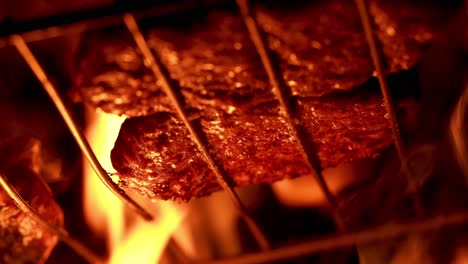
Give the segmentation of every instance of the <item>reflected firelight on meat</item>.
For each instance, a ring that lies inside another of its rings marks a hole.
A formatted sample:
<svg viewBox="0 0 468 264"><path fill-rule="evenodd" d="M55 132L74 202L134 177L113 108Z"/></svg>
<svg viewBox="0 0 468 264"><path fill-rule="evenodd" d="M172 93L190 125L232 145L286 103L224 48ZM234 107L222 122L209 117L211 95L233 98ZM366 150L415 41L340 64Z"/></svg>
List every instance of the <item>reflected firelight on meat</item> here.
<svg viewBox="0 0 468 264"><path fill-rule="evenodd" d="M169 239L175 234L174 238L188 254L198 258L197 254L203 254L203 258L211 258L210 252L197 252L199 246L195 244L196 237L188 237L200 232L189 226L180 226L187 223L183 220L189 210L202 204L219 209L209 211L209 218L215 219L211 228L217 231L217 237L227 241L235 241L235 233L224 225L217 225L222 222L231 225L233 220L225 219L235 219L234 209L229 204L229 200L224 201L221 193L202 199L197 199L187 204L181 204L170 201L150 200L131 193L132 197L138 200L155 215L155 220L151 222L146 222L125 207L100 181L88 164L85 164L84 191L84 212L89 226L98 234L106 237L109 256L109 263L116 264L132 261L138 261L138 263L158 263ZM111 164L109 153L113 146L120 127L125 118L92 109L87 112L88 125L86 135L99 160L107 172L111 173L113 181L118 182L119 178ZM279 200L284 204L290 206L326 206L326 202L314 179L310 177L305 177L294 180L279 181L273 188ZM365 177L366 173L356 173L363 172L359 168L366 167L368 162L361 164L348 165L326 170L324 174L331 189L336 193L346 186ZM240 253L235 243L227 250L233 253ZM224 212L218 217L220 204ZM297 191L307 185L307 191Z"/></svg>
<svg viewBox="0 0 468 264"><path fill-rule="evenodd" d="M198 199L187 204L181 204L170 201L151 200L129 193L155 215L155 220L151 222L146 222L137 215L125 208L121 201L105 188L88 164L85 164L84 190L85 204L84 211L89 226L98 234L107 238L109 257L109 263L116 264L136 261L140 263L158 263L169 240L176 230L175 239L187 253L198 258L197 254L203 254L204 258L211 258L209 251L202 253L197 251L199 246L195 245L196 238L186 236L193 236L200 231L190 230L194 227L186 226L181 226L189 208L193 209L195 202L218 208L208 212L214 220L212 229L217 230L217 237L226 241L235 241L236 234L226 225L232 225L233 220L236 214L229 204L228 200L222 199L222 192L202 200ZM109 154L113 146L120 127L125 118L92 109L87 112L88 125L86 135L99 160L107 172L111 173L113 180L117 183L119 179L111 163ZM326 206L326 201L314 179L310 177L303 177L298 179L281 181L274 185L273 188L279 200L284 204L290 206ZM347 165L325 170L324 174L331 189L335 193L352 183L361 179L367 175L361 168L367 167L369 161L351 165ZM227 250L233 253L240 253L235 243L231 247ZM223 213L221 218L214 215L219 213L219 207L223 202ZM302 190L306 185L307 191Z"/></svg>

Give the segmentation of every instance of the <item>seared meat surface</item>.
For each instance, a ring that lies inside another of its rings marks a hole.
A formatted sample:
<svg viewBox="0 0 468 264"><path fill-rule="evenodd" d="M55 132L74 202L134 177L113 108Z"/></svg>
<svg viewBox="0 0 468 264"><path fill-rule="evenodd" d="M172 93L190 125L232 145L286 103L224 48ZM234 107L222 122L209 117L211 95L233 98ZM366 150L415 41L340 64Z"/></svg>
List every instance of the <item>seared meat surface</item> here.
<svg viewBox="0 0 468 264"><path fill-rule="evenodd" d="M143 194L151 198L176 199L187 200L193 197L206 195L220 189L214 176L193 142L182 122L173 113L157 113L149 116L131 118L124 122L112 153L113 164L121 176L119 184L136 189ZM246 186L253 183L269 182L306 175L310 173L295 141L290 134L283 119L279 114L279 108L276 101L247 110L231 113L193 113L193 121L202 131L213 154L237 186ZM318 155L322 168L333 166L356 159L371 157L392 143L391 134L380 94L358 90L317 99L300 100L298 108L303 117L303 124L308 133L307 138L314 150Z"/></svg>
<svg viewBox="0 0 468 264"><path fill-rule="evenodd" d="M177 81L188 105L192 107L212 107L227 111L240 105L251 104L255 105L274 98L261 63L240 16L230 12L214 11L207 13L197 14L190 18L177 16L176 22L161 22L148 30L147 36L149 44L161 58L173 79ZM354 1L311 1L300 6L274 5L260 8L258 14L259 23L267 33L270 45L283 71L283 75L294 96L301 97L318 97L337 90L349 90L362 84L373 76L373 66ZM153 75L145 66L142 58L128 32L116 30L89 35L83 43L76 81L82 100L107 112L132 117L170 110L169 103L158 86ZM376 25L376 32L380 39L391 72L409 69L414 66L420 56L421 49L434 35L434 29L423 15L416 12L411 13L415 18L400 19L398 10L380 7L375 1L371 1L371 9Z"/></svg>
<svg viewBox="0 0 468 264"><path fill-rule="evenodd" d="M292 1L286 5L281 1L269 1L260 8L258 15L258 21L267 34L270 46L277 56L286 82L290 86L293 95L314 97L323 95L335 90L349 90L364 83L373 75L374 67L370 58L368 45L363 33L362 26L354 1L312 1L308 4L304 4L300 1ZM430 22L432 17L424 16L418 8L408 3L395 3L391 5L383 5L382 1L370 1L370 11L375 27L375 31L384 52L384 56L390 72L396 72L402 70L407 70L414 66L421 54L421 47L433 38L435 32Z"/></svg>
<svg viewBox="0 0 468 264"><path fill-rule="evenodd" d="M216 161L227 172L236 186L243 186L258 182L270 182L309 174L305 162L288 130L255 49L240 17L232 12L218 10L188 19L180 17L172 22L157 22L146 31L149 46L161 60L180 92L191 120L201 131ZM372 78L373 66L353 1L310 1L293 12L276 5L267 5L259 7L258 18L290 89L297 119L309 144L307 148L317 157L319 168L326 168L358 159L376 156L393 142L381 95ZM212 173L196 148L183 124L171 109L170 103L145 65L128 32L111 31L87 37L84 43L76 81L82 100L107 112L130 117L124 122L112 154L113 165L119 173L121 185L135 190L151 198L187 200L195 196L203 196L219 189ZM424 19L405 21L372 1L372 13L376 30L384 50L389 70L393 73L413 67L420 55L422 48L434 35L434 31ZM406 109L402 118L406 120L414 110L414 101L400 100L397 107Z"/></svg>

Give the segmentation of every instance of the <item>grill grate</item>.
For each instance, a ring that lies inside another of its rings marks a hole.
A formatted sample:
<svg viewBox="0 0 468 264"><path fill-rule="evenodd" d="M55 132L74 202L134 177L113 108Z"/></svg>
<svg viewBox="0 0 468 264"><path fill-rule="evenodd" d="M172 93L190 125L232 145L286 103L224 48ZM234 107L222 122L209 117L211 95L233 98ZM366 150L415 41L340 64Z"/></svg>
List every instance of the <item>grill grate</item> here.
<svg viewBox="0 0 468 264"><path fill-rule="evenodd" d="M259 28L251 9L249 1L245 0L237 0L239 9L243 17L251 38L255 46L267 73L275 95L280 103L282 116L287 122L290 131L298 145L302 155L307 162L310 172L316 179L320 187L328 202L336 213L337 203L336 199L331 192L321 174L314 157L306 150L304 142L300 136L294 121L295 114L293 112L292 108L288 102L288 96L285 88L284 81L278 67L274 62L267 47L266 41ZM344 230L343 222L335 212L335 222L340 230Z"/></svg>
<svg viewBox="0 0 468 264"><path fill-rule="evenodd" d="M125 23L142 53L145 58L147 67L150 67L157 80L161 81L164 92L169 97L174 108L188 130L193 140L216 176L218 182L231 200L236 209L246 222L255 238L262 249L268 249L270 246L265 236L261 233L260 229L248 212L235 192L228 182L228 177L223 173L221 168L216 163L209 153L208 148L201 139L198 131L192 125L187 116L177 93L171 83L168 76L164 74L159 63L152 54L134 18L131 14L125 14L124 19Z"/></svg>
<svg viewBox="0 0 468 264"><path fill-rule="evenodd" d="M124 22L145 59L145 65L151 69L157 80L161 81L163 90L170 99L177 113L186 126L198 148L215 174L219 183L231 200L239 214L247 224L262 251L235 257L208 262L221 264L234 263L260 263L288 259L337 248L394 237L415 232L420 232L468 222L468 211L423 219L424 213L419 196L414 192L412 196L413 205L419 220L403 224L396 224L350 233L345 233L346 228L336 210L338 202L329 189L318 168L312 154L307 152L294 122L295 114L288 102L288 93L278 66L272 57L264 36L258 25L248 0L236 0L237 5L247 27L248 31L269 78L270 83L282 109L283 117L286 121L290 132L293 136L327 200L334 210L335 222L340 233L329 237L307 241L294 245L290 245L272 249L267 239L259 226L251 216L227 180L227 177L211 156L199 133L189 121L176 90L171 84L170 78L162 68L162 64L156 60L140 30L135 16L139 18L154 16L200 5L200 2L193 1L183 5L177 5L141 12L129 13L93 18L64 25L34 30L0 38L0 48L13 44L25 60L53 101L88 161L104 184L129 206L147 220L151 220L152 216L114 183L99 163L84 136L80 131L48 77L31 52L26 43L105 27ZM411 170L404 162L408 158L401 138L400 131L380 51L373 33L365 0L355 0L369 47L391 125L395 146L406 176L410 178ZM8 183L4 177L0 174L0 184L23 211L34 218L39 223L52 230L69 246L91 263L102 262L99 258L79 242L71 237L61 228L52 226L27 205ZM204 4L213 4L221 1L200 1ZM183 256L178 248L169 244L172 250L177 250Z"/></svg>

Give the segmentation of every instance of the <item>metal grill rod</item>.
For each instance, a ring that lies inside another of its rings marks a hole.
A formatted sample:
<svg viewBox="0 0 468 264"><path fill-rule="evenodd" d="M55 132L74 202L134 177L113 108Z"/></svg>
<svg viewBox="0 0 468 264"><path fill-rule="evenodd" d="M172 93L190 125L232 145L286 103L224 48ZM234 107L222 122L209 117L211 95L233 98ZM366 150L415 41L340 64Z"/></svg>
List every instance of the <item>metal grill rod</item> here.
<svg viewBox="0 0 468 264"><path fill-rule="evenodd" d="M468 144L467 139L468 135L468 131L465 130L465 122L468 122L468 118L466 114L468 107L468 78L464 81L465 89L456 106L451 118L450 125L450 134L452 146L456 154L456 158L461 168L467 179L468 179Z"/></svg>
<svg viewBox="0 0 468 264"><path fill-rule="evenodd" d="M73 16L61 16L59 20L57 17L53 23L49 23L43 27L38 27L36 23L30 23L29 27L22 26L22 31L12 31L4 36L0 36L0 49L11 44L10 39L10 35L20 35L26 43L31 42L44 40L94 30L102 29L107 27L121 25L123 20L121 18L123 13L128 12L128 10L118 10L114 12L109 12L105 9L100 11L94 10L71 14ZM227 0L190 0L181 2L173 1L164 1L168 3L161 4L140 10L132 11L137 18L149 18L197 8L203 6L214 6L227 3ZM0 35L3 35L1 28L0 29Z"/></svg>
<svg viewBox="0 0 468 264"><path fill-rule="evenodd" d="M395 147L402 165L402 169L409 182L413 174L411 167L408 166L407 157L400 131L398 120L388 82L387 75L385 70L381 51L378 46L372 27L368 10L365 0L355 0L355 1L370 51L372 60L376 71L381 91L384 99L386 110L389 116ZM420 197L416 194L416 190L409 190L413 192L411 195L411 200L416 213L418 217L422 217L424 214L424 209Z"/></svg>
<svg viewBox="0 0 468 264"><path fill-rule="evenodd" d="M296 258L302 256L309 255L323 251L341 248L360 244L367 243L393 238L412 233L423 232L439 229L443 227L463 224L468 222L468 211L458 212L447 215L438 216L427 219L401 224L393 224L379 227L358 232L341 235L336 235L320 239L316 239L303 242L299 244L285 246L267 251L256 253L247 254L235 257L218 260L197 262L196 264L236 264L241 263L246 264L267 263Z"/></svg>
<svg viewBox="0 0 468 264"><path fill-rule="evenodd" d="M261 59L263 65L268 75L273 91L279 102L281 107L281 113L286 121L290 132L297 144L302 155L306 161L310 172L316 180L328 203L333 207L335 222L340 231L344 231L344 225L342 220L337 213L336 209L338 204L336 199L328 187L320 171L320 168L317 168L314 157L306 150L305 146L306 144L300 135L294 121L295 114L289 102L287 93L283 78L278 66L275 64L265 38L260 29L252 11L249 0L238 0L236 1L247 28L252 41L254 44Z"/></svg>
<svg viewBox="0 0 468 264"><path fill-rule="evenodd" d="M161 87L170 100L176 112L185 125L198 149L204 157L210 168L214 173L218 182L230 199L249 228L261 249L266 250L270 248L269 242L253 218L252 218L234 190L228 183L227 178L215 162L209 152L208 148L203 142L198 132L191 123L185 111L182 103L176 93L175 89L171 83L170 77L162 71L162 65L157 60L151 51L133 15L128 13L123 16L125 24L132 35L138 47L142 53L145 59L145 64L151 69L157 80L161 82Z"/></svg>
<svg viewBox="0 0 468 264"><path fill-rule="evenodd" d="M13 43L21 55L39 80L58 110L81 150L97 175L104 185L132 209L142 216L144 219L149 221L153 219L152 215L136 202L114 183L108 174L101 165L82 132L79 130L77 125L68 111L64 103L53 84L50 81L45 72L24 41L21 36L15 35L11 37L12 44Z"/></svg>
<svg viewBox="0 0 468 264"><path fill-rule="evenodd" d="M20 195L8 181L4 175L0 174L0 185L6 192L20 210L37 223L48 230L53 233L58 237L84 259L90 263L105 263L103 259L96 255L79 241L69 235L67 231L60 227L52 224L32 208Z"/></svg>

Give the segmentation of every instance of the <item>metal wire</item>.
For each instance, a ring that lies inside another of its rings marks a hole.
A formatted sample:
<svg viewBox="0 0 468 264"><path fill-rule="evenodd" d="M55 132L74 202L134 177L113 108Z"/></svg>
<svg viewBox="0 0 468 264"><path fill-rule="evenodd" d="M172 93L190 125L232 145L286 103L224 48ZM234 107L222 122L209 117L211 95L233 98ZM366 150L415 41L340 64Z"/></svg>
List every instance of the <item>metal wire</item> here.
<svg viewBox="0 0 468 264"><path fill-rule="evenodd" d="M365 0L355 0L364 31L367 42L370 50L371 56L374 66L376 70L377 76L381 89L383 95L386 108L388 114L390 119L393 136L396 150L399 156L403 160L405 153L403 143L401 139L401 135L397 117L387 78L387 75L384 68L384 64L381 55L372 27L370 20L370 16L366 4Z"/></svg>
<svg viewBox="0 0 468 264"><path fill-rule="evenodd" d="M68 234L68 232L61 227L52 224L33 209L20 195L8 181L6 177L2 174L0 174L0 186L5 190L8 195L19 209L29 217L44 228L55 234L58 237L84 259L90 263L105 263L103 259L96 255L79 241Z"/></svg>
<svg viewBox="0 0 468 264"><path fill-rule="evenodd" d="M465 87L464 91L458 102L451 119L450 124L450 134L452 146L455 152L455 156L467 180L468 180L468 143L467 139L468 135L468 131L466 131L466 124L468 121L466 114L468 111L468 77L464 83Z"/></svg>
<svg viewBox="0 0 468 264"><path fill-rule="evenodd" d="M407 166L408 163L406 153L402 139L397 116L392 98L382 57L382 53L378 45L373 31L367 6L365 0L355 0L358 11L362 24L367 42L370 50L371 56L376 72L382 94L384 99L385 105L390 121L395 148L397 152L402 165L402 168L407 178L411 178L413 174L411 167ZM411 200L416 213L418 217L422 217L424 214L424 209L420 197L416 194L416 190L411 190Z"/></svg>
<svg viewBox="0 0 468 264"><path fill-rule="evenodd" d="M292 245L288 245L273 249L268 251L248 254L235 257L211 261L208 260L196 263L203 264L239 264L270 263L282 260L291 259L323 251L341 248L350 246L378 241L401 236L406 234L430 231L435 229L439 229L443 227L463 224L468 222L468 211L457 213L433 217L429 219L422 220L401 224L392 224L379 227L358 232L332 236L324 238L311 240L298 244Z"/></svg>
<svg viewBox="0 0 468 264"><path fill-rule="evenodd" d="M163 90L170 100L176 112L185 125L195 143L211 169L214 173L218 182L231 200L240 215L245 221L260 247L264 250L270 248L269 242L255 221L249 214L247 210L233 189L228 183L228 178L217 165L209 152L208 148L203 142L198 132L190 122L180 99L177 94L176 90L172 84L169 76L162 70L162 66L152 53L133 15L128 13L123 16L125 24L132 35L138 47L142 53L145 59L145 63L151 70L160 83Z"/></svg>
<svg viewBox="0 0 468 264"><path fill-rule="evenodd" d="M17 32L4 36L0 36L0 49L11 44L10 35L16 34L21 36L26 43L31 42L44 40L88 31L101 29L112 26L121 25L123 20L121 18L123 13L128 12L128 10L118 10L113 14L105 10L93 15L90 15L88 11L82 12L79 14L74 14L72 20L67 17L63 17L55 23L42 28L37 29L36 25L32 23L33 29L24 29L23 32ZM141 10L135 10L134 13L137 18L142 18L155 17L167 14L193 9L202 6L213 6L227 2L229 0L189 0L184 2L172 1L167 1L163 4L161 4Z"/></svg>
<svg viewBox="0 0 468 264"><path fill-rule="evenodd" d="M15 35L10 38L12 42L27 63L38 79L58 110L78 145L93 169L105 186L110 190L126 204L148 221L152 220L152 215L148 212L115 184L99 162L82 132L79 130L77 125L68 111L63 101L54 86L50 81L45 72L26 44L21 36Z"/></svg>
<svg viewBox="0 0 468 264"><path fill-rule="evenodd" d="M236 0L237 4L245 23L252 41L254 44L269 78L270 83L272 86L273 92L276 96L281 106L281 113L287 124L288 128L296 143L309 168L309 170L318 183L318 184L326 199L333 209L336 223L339 230L344 231L344 225L342 220L339 216L336 209L338 204L336 199L328 187L318 167L316 159L312 154L307 151L305 147L306 144L300 135L294 121L295 114L288 100L288 93L281 73L279 67L275 64L265 38L259 27L257 22L253 14L249 0Z"/></svg>

